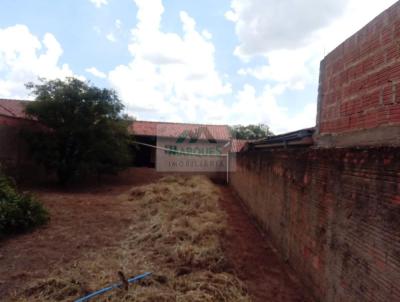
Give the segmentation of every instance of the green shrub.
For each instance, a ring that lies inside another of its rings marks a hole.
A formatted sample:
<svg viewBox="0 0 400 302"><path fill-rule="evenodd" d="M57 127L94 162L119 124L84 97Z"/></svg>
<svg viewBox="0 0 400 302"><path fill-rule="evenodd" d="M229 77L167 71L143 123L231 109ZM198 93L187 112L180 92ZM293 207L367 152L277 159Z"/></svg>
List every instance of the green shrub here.
<svg viewBox="0 0 400 302"><path fill-rule="evenodd" d="M12 234L23 232L31 229L37 226L47 223L49 219L49 215L46 209L31 195L18 193L10 180L0 171L0 238Z"/></svg>

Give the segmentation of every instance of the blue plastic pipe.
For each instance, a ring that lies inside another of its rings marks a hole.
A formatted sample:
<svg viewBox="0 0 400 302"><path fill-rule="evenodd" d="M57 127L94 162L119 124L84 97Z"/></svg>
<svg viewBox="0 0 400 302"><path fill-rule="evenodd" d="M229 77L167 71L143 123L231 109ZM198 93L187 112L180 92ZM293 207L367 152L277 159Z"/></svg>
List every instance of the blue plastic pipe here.
<svg viewBox="0 0 400 302"><path fill-rule="evenodd" d="M89 294L74 301L77 302L83 302L87 301L92 298L96 296L100 295L119 287L123 284L121 283L115 283L117 284L112 284L111 286L104 288ZM150 272L146 272L146 273L133 277L127 280L129 284L130 283L133 283L142 279L152 274Z"/></svg>

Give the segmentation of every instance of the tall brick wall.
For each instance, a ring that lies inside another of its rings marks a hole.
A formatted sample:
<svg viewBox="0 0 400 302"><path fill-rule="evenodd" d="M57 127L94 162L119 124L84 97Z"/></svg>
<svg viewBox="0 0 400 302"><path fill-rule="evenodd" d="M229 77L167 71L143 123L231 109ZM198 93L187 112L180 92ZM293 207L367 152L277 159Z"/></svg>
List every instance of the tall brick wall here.
<svg viewBox="0 0 400 302"><path fill-rule="evenodd" d="M272 239L282 256L298 272L304 283L322 302L377 302L400 301L400 148L343 149L305 149L251 152L239 154L237 158L237 171L230 175L231 184L248 208Z"/></svg>
<svg viewBox="0 0 400 302"><path fill-rule="evenodd" d="M372 21L362 29L339 46L332 52L325 57L321 63L320 72L319 103L317 122L317 130L320 146L339 146L383 144L391 144L400 145L400 1L399 1Z"/></svg>

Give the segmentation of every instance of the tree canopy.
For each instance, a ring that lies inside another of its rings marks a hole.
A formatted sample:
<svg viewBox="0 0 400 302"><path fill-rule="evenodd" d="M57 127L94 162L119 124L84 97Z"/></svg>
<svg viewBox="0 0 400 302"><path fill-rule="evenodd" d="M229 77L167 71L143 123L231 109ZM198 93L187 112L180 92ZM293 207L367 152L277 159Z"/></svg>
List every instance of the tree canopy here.
<svg viewBox="0 0 400 302"><path fill-rule="evenodd" d="M265 138L269 136L273 135L268 126L264 124L258 124L256 125L246 125L248 126L240 125L236 125L231 127L231 131L232 137L236 138L237 139L242 139L251 140Z"/></svg>
<svg viewBox="0 0 400 302"><path fill-rule="evenodd" d="M30 131L24 133L34 158L48 169L54 169L57 173L59 181L63 183L88 174L114 173L130 164L131 160L130 136L128 132L128 126L130 122L122 113L124 107L114 90L101 89L75 78L69 78L64 81L60 80L53 80L49 81L41 80L40 84L29 83L26 85L36 97L35 101L28 104L26 108L26 113L40 122L44 127L45 131Z"/></svg>

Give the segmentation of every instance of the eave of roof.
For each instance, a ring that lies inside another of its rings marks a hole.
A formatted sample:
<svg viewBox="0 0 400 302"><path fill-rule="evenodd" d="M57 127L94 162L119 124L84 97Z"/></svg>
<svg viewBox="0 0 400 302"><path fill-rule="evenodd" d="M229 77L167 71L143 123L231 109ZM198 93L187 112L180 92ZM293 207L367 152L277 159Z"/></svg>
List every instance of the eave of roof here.
<svg viewBox="0 0 400 302"><path fill-rule="evenodd" d="M314 142L312 138L315 131L315 127L310 127L312 128L308 128L295 131L274 136L269 137L265 139L254 141L248 144L250 148L262 149L263 148L289 147L290 146L306 146L313 145Z"/></svg>

